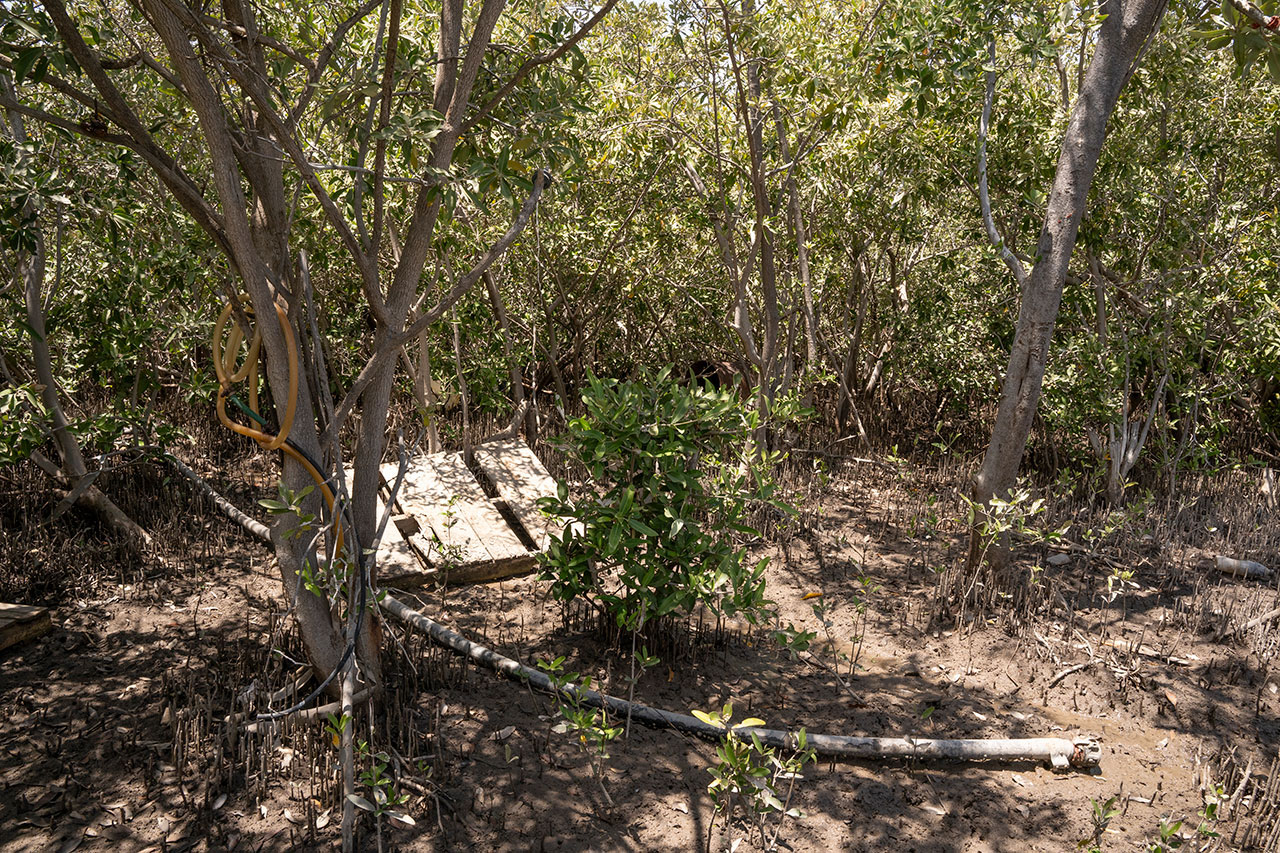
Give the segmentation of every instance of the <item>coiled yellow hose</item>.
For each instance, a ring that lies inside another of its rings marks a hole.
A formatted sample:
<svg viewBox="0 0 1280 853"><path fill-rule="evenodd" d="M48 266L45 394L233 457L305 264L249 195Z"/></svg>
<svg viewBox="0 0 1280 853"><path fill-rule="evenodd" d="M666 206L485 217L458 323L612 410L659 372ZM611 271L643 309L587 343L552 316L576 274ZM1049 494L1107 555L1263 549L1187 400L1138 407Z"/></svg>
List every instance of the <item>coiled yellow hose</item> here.
<svg viewBox="0 0 1280 853"><path fill-rule="evenodd" d="M281 450L300 463L315 481L329 509L335 533L336 553L342 553L343 535L338 516L334 511L334 495L324 476L306 457L287 441L296 412L299 377L295 337L285 310L277 301L274 306L286 343L289 377L288 400L279 433L274 436L256 428L237 423L226 413L226 402L234 384L247 380L250 411L256 416L260 415L258 395L258 367L262 333L254 328L243 363L237 369L236 361L245 342L244 332L236 322L228 325L235 306L229 301L222 310L215 325L212 338L213 362L219 385L216 401L217 416L222 424L230 430L253 439L265 450ZM240 294L246 315L253 317L253 311L248 294Z"/></svg>

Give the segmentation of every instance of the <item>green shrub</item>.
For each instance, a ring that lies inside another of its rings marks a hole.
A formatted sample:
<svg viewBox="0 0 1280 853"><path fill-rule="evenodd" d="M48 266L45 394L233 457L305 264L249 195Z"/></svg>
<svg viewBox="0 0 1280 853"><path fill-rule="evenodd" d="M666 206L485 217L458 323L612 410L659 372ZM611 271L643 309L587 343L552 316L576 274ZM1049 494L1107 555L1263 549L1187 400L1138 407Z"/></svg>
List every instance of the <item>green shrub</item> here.
<svg viewBox="0 0 1280 853"><path fill-rule="evenodd" d="M545 578L552 580L554 597L565 602L583 596L603 606L624 629L637 631L649 620L675 613L690 613L699 602L717 614L741 613L754 620L768 604L764 590L765 559L749 565L745 548L734 543L733 534L756 535L746 523L747 512L761 501L785 509L785 505L771 499L772 487L767 478L768 459L749 456L749 438L757 425L755 414L744 407L732 392L686 386L671 379L669 367L650 380L622 381L590 377L584 398L587 414L570 422L565 449L589 471L594 487L581 499L572 498L562 482L557 497L543 500L543 509L567 522L562 536L552 541L542 559Z"/></svg>

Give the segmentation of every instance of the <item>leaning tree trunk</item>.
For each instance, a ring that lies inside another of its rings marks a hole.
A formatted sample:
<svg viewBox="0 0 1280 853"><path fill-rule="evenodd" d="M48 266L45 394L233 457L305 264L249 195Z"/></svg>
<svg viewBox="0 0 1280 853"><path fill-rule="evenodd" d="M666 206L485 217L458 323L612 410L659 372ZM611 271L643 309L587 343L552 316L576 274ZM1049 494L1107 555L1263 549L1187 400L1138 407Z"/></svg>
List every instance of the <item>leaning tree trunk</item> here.
<svg viewBox="0 0 1280 853"><path fill-rule="evenodd" d="M31 341L32 369L41 388L41 399L52 426L52 434L62 466L55 465L37 450L30 457L51 479L67 489L64 503L75 503L94 512L109 525L139 545L151 545L151 537L108 497L93 485L78 440L71 429L60 399L47 337L43 291L46 265L45 243L34 202L29 200L22 212L34 221L33 249L19 252L17 270L24 296L26 329ZM15 143L24 144L29 141L21 114L13 110L6 110L4 116L7 121L0 124ZM9 75L0 71L0 92L16 103L16 91Z"/></svg>
<svg viewBox="0 0 1280 853"><path fill-rule="evenodd" d="M1107 0L1100 10L1106 16L1099 31L1096 49L1084 78L1066 131L1036 252L1037 260L1023 288L1017 327L989 447L973 483L972 498L981 507L989 506L992 497L1004 495L1014 486L1041 393L1049 347L1076 238L1110 119L1123 87L1136 68L1145 45L1154 34L1168 0ZM972 572L986 555L1002 580L1009 585L1007 546L980 534L983 518L979 512L971 532L968 568Z"/></svg>

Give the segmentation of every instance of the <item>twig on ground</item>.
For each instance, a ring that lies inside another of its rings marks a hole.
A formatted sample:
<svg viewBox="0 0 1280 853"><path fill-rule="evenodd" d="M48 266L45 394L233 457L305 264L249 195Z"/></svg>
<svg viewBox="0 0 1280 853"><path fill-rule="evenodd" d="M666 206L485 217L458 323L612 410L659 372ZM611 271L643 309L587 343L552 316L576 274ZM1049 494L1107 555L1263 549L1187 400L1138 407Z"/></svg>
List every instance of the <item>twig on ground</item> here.
<svg viewBox="0 0 1280 853"><path fill-rule="evenodd" d="M1098 662L1095 660L1091 660L1065 668L1058 673L1049 681L1048 685L1049 689L1053 687L1071 674L1084 670Z"/></svg>

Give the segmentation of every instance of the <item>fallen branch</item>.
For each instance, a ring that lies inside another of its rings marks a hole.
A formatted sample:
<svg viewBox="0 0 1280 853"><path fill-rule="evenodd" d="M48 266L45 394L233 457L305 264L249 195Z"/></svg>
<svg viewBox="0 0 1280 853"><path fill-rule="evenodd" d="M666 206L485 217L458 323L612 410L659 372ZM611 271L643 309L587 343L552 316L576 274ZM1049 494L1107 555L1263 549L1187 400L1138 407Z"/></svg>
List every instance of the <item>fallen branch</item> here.
<svg viewBox="0 0 1280 853"><path fill-rule="evenodd" d="M128 516L104 493L91 483L97 473L86 474L83 479L90 481L83 488L77 487L56 464L37 450L30 453L31 460L52 479L66 490L60 492L62 502L74 503L96 513L113 528L143 548L149 548L154 544L151 535Z"/></svg>
<svg viewBox="0 0 1280 853"><path fill-rule="evenodd" d="M1271 570L1262 564L1248 560L1240 560L1218 555L1215 559L1215 567L1221 572L1230 576L1248 579L1270 580L1272 576Z"/></svg>
<svg viewBox="0 0 1280 853"><path fill-rule="evenodd" d="M337 713L342 710L343 701L336 701L323 705L305 709L301 709L285 717L257 721L243 726L240 731L253 734L271 731L285 721L304 722L322 719L328 715ZM355 693L350 699L352 706L360 704L372 697L376 691L375 688L366 688ZM227 718L226 722L231 722L231 718Z"/></svg>
<svg viewBox="0 0 1280 853"><path fill-rule="evenodd" d="M1173 665L1188 666L1198 659L1193 653L1183 657L1167 654L1142 642L1122 639L1103 639L1098 642L1099 648L1110 648L1119 652L1157 659ZM1094 647L1081 632L1076 631L1079 642L1068 643L1075 650L1084 651L1091 657L1089 663L1097 662ZM1052 642L1067 643L1066 639L1044 638L1037 634L1037 638L1046 644ZM1056 683L1058 676L1048 684L1052 686ZM1075 669L1071 669L1061 676L1069 675Z"/></svg>
<svg viewBox="0 0 1280 853"><path fill-rule="evenodd" d="M1181 657L1167 654L1144 643L1126 640L1107 639L1100 642L1098 646L1110 648L1125 654L1131 654L1160 660L1172 665L1190 666L1195 656ZM1093 650L1089 645L1082 643L1073 643L1071 647L1093 654Z"/></svg>
<svg viewBox="0 0 1280 853"><path fill-rule="evenodd" d="M728 734L744 739L758 737L763 744L794 751L799 745L797 733L745 726L728 732L691 716L660 710L571 685L557 686L544 674L464 638L387 594L379 602L380 607L442 646L512 680L523 683L544 694L562 696L590 707L601 708L620 718L626 716L642 724L657 728L673 728L716 743ZM818 754L830 757L869 760L901 758L971 762L1025 760L1046 761L1056 770L1096 768L1101 758L1100 742L1093 737L1005 739L963 739L883 738L806 734L806 743ZM300 721L320 719L343 708L340 701L295 712L286 717L255 722L238 729L236 714L225 720L232 738L241 730L249 734L271 730L285 719ZM372 697L374 690L364 689L350 698L353 705ZM212 489L191 471L188 478L212 493ZM226 514L243 524L237 515L249 518L238 511Z"/></svg>
<svg viewBox="0 0 1280 853"><path fill-rule="evenodd" d="M1225 629L1215 636L1215 640L1220 641L1234 633L1245 634L1254 628L1267 623L1275 619L1280 616L1280 606L1252 619L1235 629Z"/></svg>
<svg viewBox="0 0 1280 853"><path fill-rule="evenodd" d="M1098 662L1094 660L1090 660L1064 669L1058 673L1049 681L1048 685L1049 689L1055 686L1064 679L1072 674L1083 670Z"/></svg>
<svg viewBox="0 0 1280 853"><path fill-rule="evenodd" d="M660 710L571 685L557 686L543 673L468 640L387 594L378 602L381 608L430 638L433 642L482 666L544 694L563 697L589 707L603 709L620 719L629 716L633 721L655 728L672 728L715 743L730 735L746 740L755 737L768 746L791 750L799 747L798 735L792 732L746 726L728 731L687 715ZM806 734L806 742L817 754L837 758L872 760L890 758L933 759L959 761L1024 760L1047 761L1056 770L1097 767L1102 754L1097 739L1082 736L1071 740L1061 738L936 740L921 738L878 738L815 734Z"/></svg>

